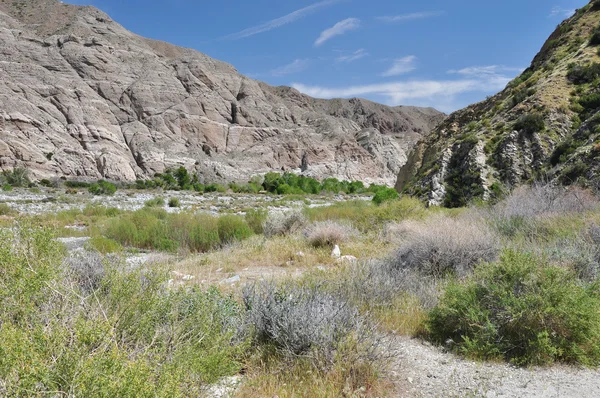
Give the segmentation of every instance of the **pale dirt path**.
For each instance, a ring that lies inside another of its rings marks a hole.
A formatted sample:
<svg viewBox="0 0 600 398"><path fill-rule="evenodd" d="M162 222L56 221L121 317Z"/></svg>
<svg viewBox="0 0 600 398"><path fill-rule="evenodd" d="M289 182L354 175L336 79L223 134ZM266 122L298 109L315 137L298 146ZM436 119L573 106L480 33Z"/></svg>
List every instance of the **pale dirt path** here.
<svg viewBox="0 0 600 398"><path fill-rule="evenodd" d="M396 386L395 397L452 397L527 398L600 398L600 370L563 366L555 366L547 368L522 369L501 363L481 363L464 360L420 340L405 337L393 336L388 340L391 358L390 379Z"/></svg>

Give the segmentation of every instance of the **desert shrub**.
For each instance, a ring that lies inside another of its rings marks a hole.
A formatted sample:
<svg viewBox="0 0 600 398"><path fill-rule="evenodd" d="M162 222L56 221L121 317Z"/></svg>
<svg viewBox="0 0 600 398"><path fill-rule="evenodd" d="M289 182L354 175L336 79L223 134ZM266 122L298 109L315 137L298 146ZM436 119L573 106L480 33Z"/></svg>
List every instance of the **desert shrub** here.
<svg viewBox="0 0 600 398"><path fill-rule="evenodd" d="M375 354L372 338L372 328L355 307L351 306L339 295L327 292L314 286L285 285L279 286L272 283L261 284L244 288L243 299L246 310L246 319L252 330L254 343L261 345L272 345L284 355L290 358L301 356L311 356L328 365L333 362L337 351L350 340L357 342L364 350L365 358Z"/></svg>
<svg viewBox="0 0 600 398"><path fill-rule="evenodd" d="M173 197L169 199L168 204L169 207L174 208L180 207L181 205L179 198L175 197Z"/></svg>
<svg viewBox="0 0 600 398"><path fill-rule="evenodd" d="M228 190L227 189L224 185L220 184L208 184L204 186L204 192L208 192L209 193L213 192L224 193Z"/></svg>
<svg viewBox="0 0 600 398"><path fill-rule="evenodd" d="M17 211L11 208L11 207L4 203L0 203L0 216L9 216L17 214Z"/></svg>
<svg viewBox="0 0 600 398"><path fill-rule="evenodd" d="M462 277L467 275L479 262L492 261L497 257L499 250L499 240L487 225L483 219L476 218L471 220L466 218L433 217L421 223L407 222L401 225L405 230L402 234L402 245L396 252L393 257L394 266L399 269L407 268L416 270L426 275L441 277L447 274L454 274Z"/></svg>
<svg viewBox="0 0 600 398"><path fill-rule="evenodd" d="M87 295L101 287L101 283L106 274L105 260L100 251L85 251L78 251L70 254L65 260L66 271L69 273L70 279L74 281L81 291Z"/></svg>
<svg viewBox="0 0 600 398"><path fill-rule="evenodd" d="M453 282L448 285L439 303L431 312L428 322L428 329L433 340L440 343L450 340L454 350L470 357L485 359L505 359L520 365L552 363L556 361L596 365L600 362L600 303L596 283L587 285L580 282L572 272L564 268L550 266L531 255L510 251L501 256L500 263L486 264L478 267L475 274L464 282Z"/></svg>
<svg viewBox="0 0 600 398"><path fill-rule="evenodd" d="M70 188L88 188L92 185L90 183L81 181L65 181L64 183L65 187Z"/></svg>
<svg viewBox="0 0 600 398"><path fill-rule="evenodd" d="M593 32L591 37L590 38L590 45L595 46L600 45L600 26L598 26Z"/></svg>
<svg viewBox="0 0 600 398"><path fill-rule="evenodd" d="M306 226L307 222L306 216L300 211L290 211L285 213L279 212L274 212L268 215L263 228L265 237L271 237L279 235L289 235L301 231Z"/></svg>
<svg viewBox="0 0 600 398"><path fill-rule="evenodd" d="M251 209L246 211L245 218L246 221L255 234L263 234L264 230L264 224L266 220L268 215L268 211L261 209Z"/></svg>
<svg viewBox="0 0 600 398"><path fill-rule="evenodd" d="M220 241L223 245L232 242L246 239L253 235L253 231L246 222L243 217L234 215L225 215L218 218L218 233Z"/></svg>
<svg viewBox="0 0 600 398"><path fill-rule="evenodd" d="M550 243L539 245L532 250L536 255L542 256L552 263L573 270L580 279L588 281L596 280L600 275L600 244L592 236L593 227L587 231L583 231L573 236L560 238Z"/></svg>
<svg viewBox="0 0 600 398"><path fill-rule="evenodd" d="M164 207L165 205L165 199L161 197L155 197L152 199L147 200L144 204L144 206L149 208L158 207Z"/></svg>
<svg viewBox="0 0 600 398"><path fill-rule="evenodd" d="M224 296L215 289L166 289L168 272L147 264L142 269L127 269L114 258L104 261L98 253L80 253L63 263L61 250L47 230L36 228L16 228L10 231L0 231L0 297L6 305L0 313L0 378L2 382L2 396L44 396L48 395L137 397L166 396L180 397L201 395L202 388L226 376L237 374L241 369L247 345L237 332L241 324L242 309L235 301Z"/></svg>
<svg viewBox="0 0 600 398"><path fill-rule="evenodd" d="M5 192L10 192L14 189L13 188L10 184L5 184L2 186L2 190Z"/></svg>
<svg viewBox="0 0 600 398"><path fill-rule="evenodd" d="M382 204L384 202L394 200L399 198L399 194L398 193L395 189L391 188L384 188L379 190L378 190L373 198L373 202L378 205Z"/></svg>
<svg viewBox="0 0 600 398"><path fill-rule="evenodd" d="M393 330L405 335L416 335L423 332L427 311L436 305L439 294L439 281L432 277L421 273L417 270L396 267L394 259L361 261L340 269L331 279L323 282L329 289L340 294L364 313L368 314L384 329Z"/></svg>
<svg viewBox="0 0 600 398"><path fill-rule="evenodd" d="M97 182L99 183L92 184L89 188L89 192L93 194L94 195L113 195L117 191L117 187L113 184L107 181L101 180Z"/></svg>
<svg viewBox="0 0 600 398"><path fill-rule="evenodd" d="M528 134L532 134L541 131L545 129L545 120L542 114L528 114L523 116L518 119L514 126L514 129Z"/></svg>
<svg viewBox="0 0 600 398"><path fill-rule="evenodd" d="M101 236L95 236L90 239L87 243L88 248L95 250L102 254L114 253L121 252L123 249L121 245L117 241Z"/></svg>
<svg viewBox="0 0 600 398"><path fill-rule="evenodd" d="M596 63L592 63L588 65L584 65L570 64L568 68L567 78L575 84L583 84L590 83L594 81L600 77L600 64Z"/></svg>
<svg viewBox="0 0 600 398"><path fill-rule="evenodd" d="M117 208L113 207L107 207L95 204L89 204L82 210L82 214L87 217L108 217L110 218L115 217L121 214L121 210Z"/></svg>
<svg viewBox="0 0 600 398"><path fill-rule="evenodd" d="M582 96L578 101L578 103L583 107L584 111L588 112L591 111L595 110L600 107L600 93L593 93Z"/></svg>
<svg viewBox="0 0 600 398"><path fill-rule="evenodd" d="M316 222L309 226L305 232L305 236L312 247L327 247L340 244L346 242L353 237L357 235L358 232L351 226L346 224L342 224L334 221L325 221L321 222Z"/></svg>
<svg viewBox="0 0 600 398"><path fill-rule="evenodd" d="M489 217L494 228L503 235L512 237L520 233L534 234L542 219L583 212L598 208L599 203L597 198L590 192L576 187L565 188L544 184L536 184L532 186L524 186L516 189L502 201L498 203L492 208Z"/></svg>

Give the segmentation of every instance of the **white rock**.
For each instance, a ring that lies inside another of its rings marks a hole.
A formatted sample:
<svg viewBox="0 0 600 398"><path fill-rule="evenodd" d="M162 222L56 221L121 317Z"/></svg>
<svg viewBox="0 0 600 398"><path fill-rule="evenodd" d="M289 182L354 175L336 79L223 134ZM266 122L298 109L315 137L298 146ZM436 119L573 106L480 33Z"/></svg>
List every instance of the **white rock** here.
<svg viewBox="0 0 600 398"><path fill-rule="evenodd" d="M341 256L341 251L338 245L335 245L335 246L331 254L332 257L336 258L340 258Z"/></svg>
<svg viewBox="0 0 600 398"><path fill-rule="evenodd" d="M232 277L221 281L221 284L233 284L237 283L241 281L241 277L238 275L236 275Z"/></svg>

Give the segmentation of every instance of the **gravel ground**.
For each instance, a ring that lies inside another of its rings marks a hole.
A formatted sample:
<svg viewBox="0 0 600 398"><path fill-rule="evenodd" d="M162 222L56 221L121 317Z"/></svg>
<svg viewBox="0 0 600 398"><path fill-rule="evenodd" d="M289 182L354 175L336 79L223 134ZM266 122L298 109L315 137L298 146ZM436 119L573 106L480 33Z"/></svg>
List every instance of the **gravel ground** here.
<svg viewBox="0 0 600 398"><path fill-rule="evenodd" d="M527 398L595 398L600 397L600 370L563 366L554 366L547 368L517 368L504 363L481 363L464 360L418 339L395 336L388 340L392 362L389 379L397 386L395 397L452 397Z"/></svg>
<svg viewBox="0 0 600 398"><path fill-rule="evenodd" d="M311 197L301 200L287 200L284 196L252 194L199 194L186 191L171 191L165 192L155 191L121 190L112 196L93 196L82 190L75 194L66 194L64 190L44 188L36 192L20 188L10 192L0 192L0 203L5 203L12 208L22 214L37 215L75 209L81 210L89 204L94 204L126 210L134 211L144 207L145 202L156 197L162 197L167 201L171 198L179 198L181 207L171 208L165 205L164 209L169 212L179 212L185 210L193 210L216 214L228 212L240 213L249 208L258 208L281 211L304 206L313 207L320 207L351 199L370 200L370 196L354 196L338 195Z"/></svg>

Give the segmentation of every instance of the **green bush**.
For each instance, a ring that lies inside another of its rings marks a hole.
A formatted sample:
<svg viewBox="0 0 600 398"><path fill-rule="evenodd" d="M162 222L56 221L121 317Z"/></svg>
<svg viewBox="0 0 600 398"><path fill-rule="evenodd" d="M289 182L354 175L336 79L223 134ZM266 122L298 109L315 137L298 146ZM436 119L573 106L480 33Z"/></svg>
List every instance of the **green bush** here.
<svg viewBox="0 0 600 398"><path fill-rule="evenodd" d="M78 181L67 181L63 184L68 188L88 188L92 185L90 183Z"/></svg>
<svg viewBox="0 0 600 398"><path fill-rule="evenodd" d="M27 168L21 167L17 167L12 170L5 170L1 173L0 177L0 181L2 181L6 184L10 185L14 187L27 187L31 182L29 178L29 172Z"/></svg>
<svg viewBox="0 0 600 398"><path fill-rule="evenodd" d="M2 190L5 192L10 192L14 189L13 188L10 184L5 184L2 186Z"/></svg>
<svg viewBox="0 0 600 398"><path fill-rule="evenodd" d="M584 109L584 111L588 111L587 112L600 108L600 93L593 93L584 96L580 98L578 102Z"/></svg>
<svg viewBox="0 0 600 398"><path fill-rule="evenodd" d="M590 45L595 46L600 45L600 27L597 27L590 38Z"/></svg>
<svg viewBox="0 0 600 398"><path fill-rule="evenodd" d="M227 188L224 185L220 184L209 184L204 186L204 192L208 192L210 193L212 192L223 193L227 192Z"/></svg>
<svg viewBox="0 0 600 398"><path fill-rule="evenodd" d="M0 203L0 216L9 216L17 213L16 210L12 209L11 207L4 203Z"/></svg>
<svg viewBox="0 0 600 398"><path fill-rule="evenodd" d="M102 180L101 180L97 182L99 183L92 184L89 188L89 192L94 195L105 195L112 196L117 191L117 187L113 184L109 182Z"/></svg>
<svg viewBox="0 0 600 398"><path fill-rule="evenodd" d="M395 189L391 188L383 188L385 189L381 189L375 193L375 195L372 200L375 204L379 205L387 201L389 201L394 200L399 198L399 194L398 193Z"/></svg>
<svg viewBox="0 0 600 398"><path fill-rule="evenodd" d="M152 199L150 199L146 201L144 205L149 208L159 207L163 207L165 206L165 202L164 198L160 197L155 197Z"/></svg>
<svg viewBox="0 0 600 398"><path fill-rule="evenodd" d="M600 298L597 281L591 284L586 284L579 280L572 270L549 265L529 254L507 251L498 263L486 264L477 267L474 275L466 280L450 283L446 288L437 306L431 311L427 325L430 336L437 343L451 342L455 351L469 357L481 359L504 359L519 365L546 364L558 361L594 366L600 364Z"/></svg>
<svg viewBox="0 0 600 398"><path fill-rule="evenodd" d="M528 114L519 118L515 124L514 129L528 134L532 134L541 131L545 130L545 121L543 115L539 114Z"/></svg>
<svg viewBox="0 0 600 398"><path fill-rule="evenodd" d="M181 206L180 200L176 197L171 197L168 202L168 206L172 208L176 208Z"/></svg>
<svg viewBox="0 0 600 398"><path fill-rule="evenodd" d="M575 84L579 85L593 82L600 77L600 63L592 63L588 65L569 64L568 69L567 78Z"/></svg>
<svg viewBox="0 0 600 398"><path fill-rule="evenodd" d="M254 233L246 222L243 217L232 215L225 215L218 218L218 229L219 239L222 244L230 243L235 241L247 239Z"/></svg>
<svg viewBox="0 0 600 398"><path fill-rule="evenodd" d="M264 224L266 220L268 215L268 211L261 209L251 209L246 211L245 219L247 223L254 233L259 235L264 233Z"/></svg>
<svg viewBox="0 0 600 398"><path fill-rule="evenodd" d="M116 241L102 236L96 236L91 238L87 243L88 248L95 250L102 254L117 253L123 250L122 246Z"/></svg>
<svg viewBox="0 0 600 398"><path fill-rule="evenodd" d="M101 259L85 264L88 260L84 257L65 263L61 249L47 230L26 228L0 232L0 298L5 305L0 313L0 378L3 396L156 397L177 397L200 396L204 388L224 377L239 373L248 344L236 334L243 311L235 301L222 295L217 289L202 290L197 287L186 289L165 289L169 275L166 270L146 266L135 270ZM81 280L73 277L74 269L85 270L91 267L105 267L99 286L92 294L84 294L78 284Z"/></svg>

